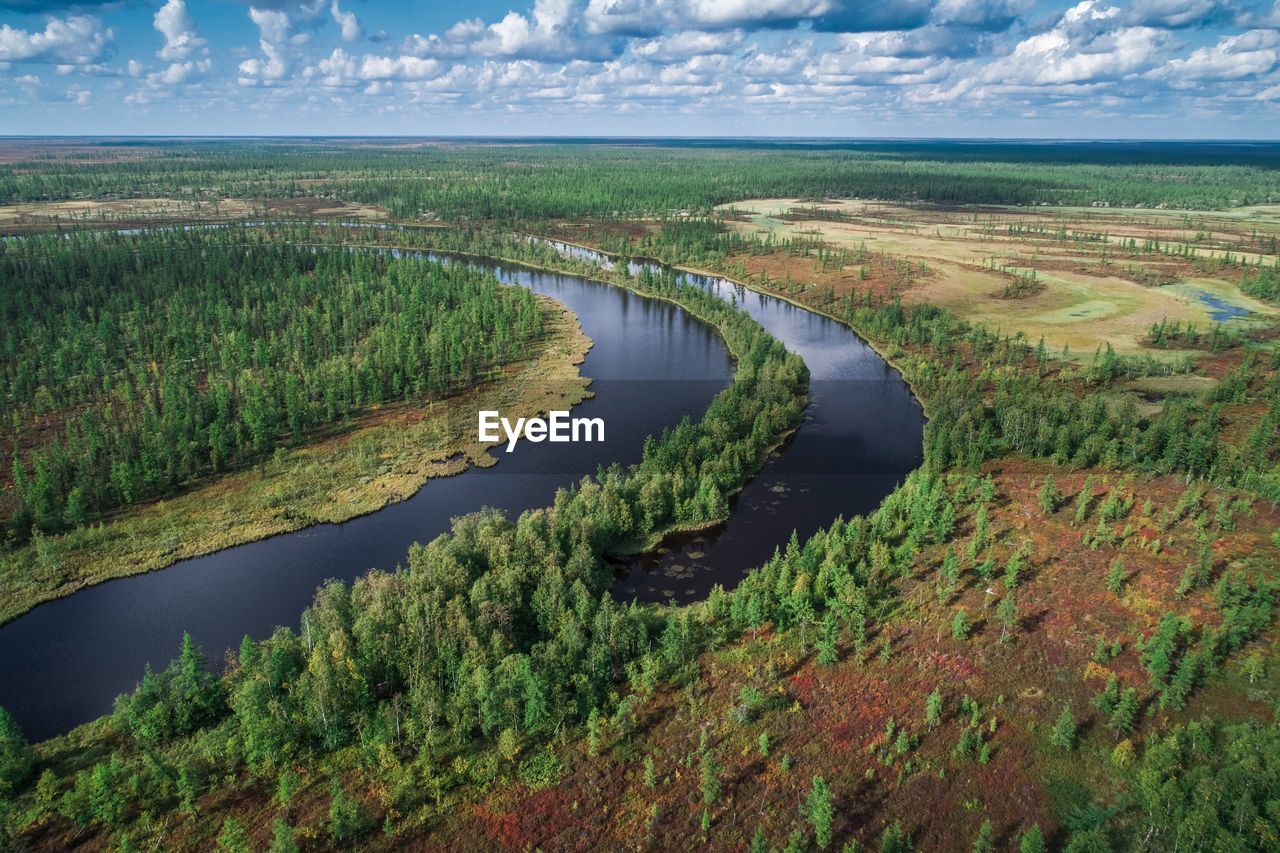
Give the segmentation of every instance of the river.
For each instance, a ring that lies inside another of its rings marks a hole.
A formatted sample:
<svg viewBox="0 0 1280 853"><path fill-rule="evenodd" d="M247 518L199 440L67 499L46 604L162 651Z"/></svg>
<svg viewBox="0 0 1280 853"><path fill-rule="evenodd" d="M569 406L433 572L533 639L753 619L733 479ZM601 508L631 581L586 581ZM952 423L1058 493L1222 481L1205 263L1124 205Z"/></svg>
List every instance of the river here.
<svg viewBox="0 0 1280 853"><path fill-rule="evenodd" d="M631 464L640 458L644 437L676 424L685 415L697 418L732 377L733 363L715 330L674 305L576 276L533 271L506 264L489 267L502 280L547 295L572 309L595 344L581 367L596 395L573 409L575 416L604 418L606 441L580 444L519 443L512 453L495 452L500 464L430 481L415 496L344 524L315 526L183 561L161 571L109 581L37 607L0 628L0 704L13 714L29 739L42 740L108 712L115 696L132 689L146 665L161 669L176 654L182 632L187 630L214 662L247 635L262 639L278 625L295 625L319 585L331 577L350 581L374 567L391 569L402 562L412 542L425 542L448 529L450 518L491 505L513 513L551 503L556 490L614 461ZM734 501L733 517L719 529L671 543L663 551L621 565L615 595L626 600L685 602L704 595L717 582L731 588L747 570L765 560L797 530L801 540L839 515L848 516L872 510L921 459L922 411L898 373L847 327L815 313L718 279L688 275L689 279L734 301L806 361L811 373L810 401L803 425ZM584 249L559 247L582 258Z"/></svg>

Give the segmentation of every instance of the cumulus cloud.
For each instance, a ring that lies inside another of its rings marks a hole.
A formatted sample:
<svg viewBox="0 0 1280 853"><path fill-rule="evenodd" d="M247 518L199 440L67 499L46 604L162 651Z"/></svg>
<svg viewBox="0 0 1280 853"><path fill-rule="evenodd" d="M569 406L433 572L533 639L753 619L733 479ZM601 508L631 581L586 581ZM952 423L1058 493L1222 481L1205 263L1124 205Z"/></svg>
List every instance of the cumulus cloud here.
<svg viewBox="0 0 1280 853"><path fill-rule="evenodd" d="M355 13L348 11L344 11L340 9L338 0L333 0L330 9L333 18L339 26L342 40L346 42L353 42L359 40L363 35L363 29Z"/></svg>
<svg viewBox="0 0 1280 853"><path fill-rule="evenodd" d="M836 11L840 4L834 0L589 0L583 16L587 31L591 33L653 37L668 29L689 27L703 29L732 28L750 26L791 26L803 21L816 19L827 13Z"/></svg>
<svg viewBox="0 0 1280 853"><path fill-rule="evenodd" d="M1159 61L1169 40L1167 32L1158 28L1116 25L1122 10L1113 6L1103 6L1096 0L1084 0L1065 12L1057 24L1050 29L1020 41L1009 56L998 59L984 68L981 78L988 83L1006 85L1054 85L1114 80L1133 73L1147 70Z"/></svg>
<svg viewBox="0 0 1280 853"><path fill-rule="evenodd" d="M70 64L84 64L94 62L103 55L114 36L113 30L105 27L100 19L89 16L77 15L63 19L49 18L43 31L30 31L14 28L7 24L0 25L0 62L52 62Z"/></svg>
<svg viewBox="0 0 1280 853"><path fill-rule="evenodd" d="M744 43L747 34L741 29L713 32L694 30L684 31L658 38L634 41L630 46L631 55L641 59L657 62L672 62L698 56L706 56L730 53L737 49Z"/></svg>
<svg viewBox="0 0 1280 853"><path fill-rule="evenodd" d="M290 69L290 61L287 49L293 38L290 32L290 18L288 12L278 9L262 8L251 6L248 13L251 20L259 29L259 45L264 57L245 60L239 64L239 82L243 85L250 86L279 81L285 78Z"/></svg>
<svg viewBox="0 0 1280 853"><path fill-rule="evenodd" d="M367 35L351 0L251 0L246 13L257 31L257 46L228 45L238 64L230 79L218 79L209 57L221 47L203 16L230 13L210 7L202 12L203 35L189 13L188 0L155 0L154 25L165 41L156 54L161 63L130 60L124 68L107 66L112 33L96 18L81 13L15 29L16 24L0 28L0 71L13 62L49 62L59 75L117 76L116 82L94 86L99 101L120 96L134 105L187 97L198 88L203 98L229 97L225 84L238 80L247 109L430 110L447 104L451 115L563 111L564 114L761 115L766 108L785 122L804 115L956 116L1060 113L1061 115L1134 115L1138 110L1182 117L1249 102L1259 114L1280 101L1280 0L521 0L503 15L459 19L435 32Z"/></svg>
<svg viewBox="0 0 1280 853"><path fill-rule="evenodd" d="M419 45L419 49L438 48L440 53L457 56L471 54L478 56L550 61L583 58L607 58L617 51L611 40L578 31L579 10L575 0L536 0L529 16L511 10L500 21L487 25L480 19L463 20L451 27L440 40Z"/></svg>
<svg viewBox="0 0 1280 853"><path fill-rule="evenodd" d="M1174 59L1148 76L1166 80L1176 87L1189 88L1210 81L1223 81L1257 77L1268 74L1280 68L1280 30L1252 30L1239 35L1221 38L1214 46L1195 49L1187 58Z"/></svg>
<svg viewBox="0 0 1280 853"><path fill-rule="evenodd" d="M193 20L188 13L185 0L168 0L155 14L153 19L154 27L164 38L164 45L156 54L161 59L174 62L184 60L198 52L207 54L206 41L200 37Z"/></svg>
<svg viewBox="0 0 1280 853"><path fill-rule="evenodd" d="M401 81L421 81L438 77L446 67L440 60L404 55L394 57L374 55L354 56L338 47L328 56L306 70L305 77L318 79L322 85L332 88L352 87L363 83Z"/></svg>

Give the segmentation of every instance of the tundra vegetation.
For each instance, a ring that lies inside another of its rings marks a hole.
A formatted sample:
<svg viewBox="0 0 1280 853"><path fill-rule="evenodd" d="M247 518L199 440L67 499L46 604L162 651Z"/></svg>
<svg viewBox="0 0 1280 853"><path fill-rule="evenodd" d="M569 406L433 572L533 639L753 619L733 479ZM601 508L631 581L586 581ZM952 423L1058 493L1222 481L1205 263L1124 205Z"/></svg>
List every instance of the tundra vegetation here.
<svg viewBox="0 0 1280 853"><path fill-rule="evenodd" d="M339 145L291 146L172 143L128 163L106 157L22 164L0 183L0 201L205 194L267 201L323 193L448 227L357 228L340 222L283 224L260 231L262 243L394 245L466 252L589 274L678 302L718 327L738 361L734 380L703 416L649 442L639 466L605 469L515 520L490 511L458 519L450 533L411 551L404 568L322 588L296 629L245 640L216 671L188 639L169 668L146 674L109 716L36 746L0 714L0 778L4 831L13 845L54 848L91 838L102 847L345 849L352 847L679 847L698 842L719 849L1274 849L1280 836L1280 737L1273 614L1280 561L1280 362L1268 300L1274 299L1277 175L1274 148L982 146L888 145L852 149L429 146L405 151ZM870 515L836 520L804 542L794 536L736 586L683 608L613 601L609 556L674 528L725 517L730 496L802 415L806 369L743 313L666 273L611 271L525 238L530 232L727 274L849 324L901 369L928 413L924 462ZM1125 266L1107 285L1141 303L1147 290L1205 277L1229 304L1252 307L1248 318L1146 321L1142 346L1053 347L1019 327L1021 305L1067 287L1049 266L984 261L983 240L970 228L972 270L935 245L923 253L774 230L741 219L752 198L815 199L825 223L865 215L826 199L857 196L915 202L893 210L939 233L996 213L958 205L1144 205L1126 212L1101 210L1106 239L1073 234L1086 212L1006 207L993 227L1018 255L1062 255L1053 263ZM947 306L929 296L964 271L995 276L1006 284Z"/></svg>

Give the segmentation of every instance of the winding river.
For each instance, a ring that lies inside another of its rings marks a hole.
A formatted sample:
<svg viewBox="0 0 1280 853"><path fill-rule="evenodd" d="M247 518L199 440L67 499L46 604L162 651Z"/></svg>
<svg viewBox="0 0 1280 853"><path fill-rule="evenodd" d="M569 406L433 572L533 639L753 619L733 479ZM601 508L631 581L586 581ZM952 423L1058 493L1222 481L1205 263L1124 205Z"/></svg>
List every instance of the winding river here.
<svg viewBox="0 0 1280 853"><path fill-rule="evenodd" d="M332 577L350 581L374 567L390 569L402 562L410 545L448 530L450 518L490 505L514 513L551 503L556 489L613 462L638 462L645 436L700 414L732 377L733 363L716 331L674 305L576 276L533 271L506 264L489 268L502 280L551 297L572 309L595 344L582 366L596 396L575 407L574 414L605 419L607 441L590 444L519 443L513 453L498 452L499 465L431 481L412 498L340 525L323 524L184 561L157 572L110 581L38 607L0 628L0 704L13 714L30 740L45 739L108 712L115 696L132 688L147 664L160 669L175 655L185 629L214 661L247 634L261 639L279 625L295 625L319 584ZM810 401L803 426L735 500L732 518L717 530L683 540L620 568L614 595L627 600L685 602L704 595L717 582L731 588L747 570L765 560L797 530L801 540L836 517L870 511L921 459L922 411L898 373L845 326L792 304L718 279L687 274L688 279L734 301L806 361L811 371ZM562 251L608 264L608 260L575 247L559 246Z"/></svg>

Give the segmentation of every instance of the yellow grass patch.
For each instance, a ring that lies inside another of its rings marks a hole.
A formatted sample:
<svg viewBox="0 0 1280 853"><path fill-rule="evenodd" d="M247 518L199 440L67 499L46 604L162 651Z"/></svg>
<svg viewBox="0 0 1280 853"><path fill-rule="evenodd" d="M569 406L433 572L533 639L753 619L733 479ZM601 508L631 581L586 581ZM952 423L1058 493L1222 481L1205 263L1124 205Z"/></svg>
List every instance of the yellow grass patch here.
<svg viewBox="0 0 1280 853"><path fill-rule="evenodd" d="M935 273L904 294L904 300L938 304L962 317L1037 341L1042 337L1054 353L1068 346L1076 359L1087 358L1108 342L1121 353L1147 353L1162 359L1184 355L1147 346L1144 338L1151 326L1163 320L1182 322L1206 331L1213 323L1213 310L1204 300L1205 295L1252 313L1250 319L1229 321L1240 326L1267 323L1280 315L1276 308L1244 294L1232 279L1178 275L1175 285L1146 285L1135 271L1169 274L1178 261L1154 254L1126 256L1120 250L1130 240L1156 239L1162 244L1189 245L1198 256L1262 258L1265 264L1276 261L1263 244L1280 231L1280 206L1263 206L1224 212L992 207L936 208L857 200L758 199L722 205L720 211L733 216L730 226L748 233L771 233L779 239L815 236L834 246L866 248L925 262ZM1038 293L1010 299L1001 297L1012 271L1032 271L1044 286ZM1044 235L1010 234L1009 227L1064 229L1070 234L1106 235L1106 240L1060 242ZM993 263L1007 272L987 268ZM786 218L800 212L805 218Z"/></svg>

